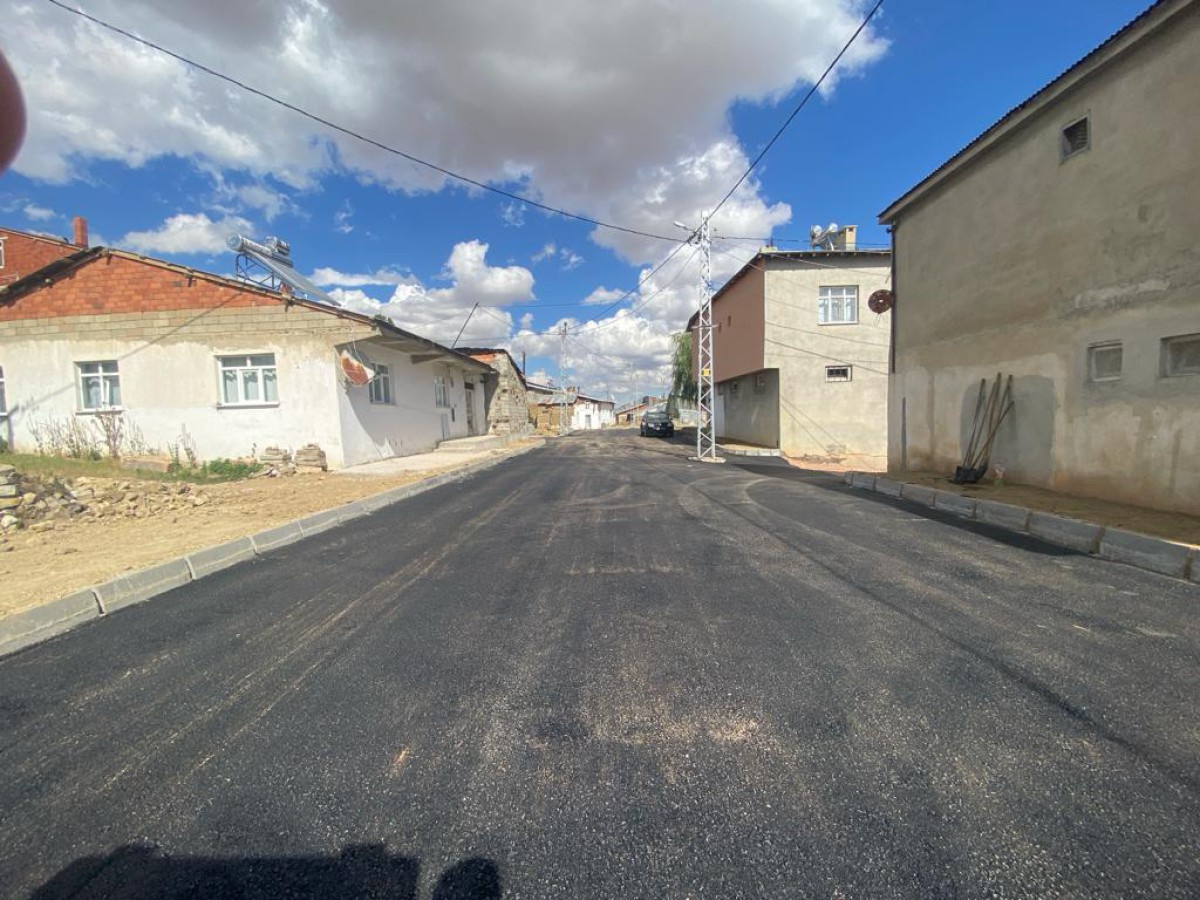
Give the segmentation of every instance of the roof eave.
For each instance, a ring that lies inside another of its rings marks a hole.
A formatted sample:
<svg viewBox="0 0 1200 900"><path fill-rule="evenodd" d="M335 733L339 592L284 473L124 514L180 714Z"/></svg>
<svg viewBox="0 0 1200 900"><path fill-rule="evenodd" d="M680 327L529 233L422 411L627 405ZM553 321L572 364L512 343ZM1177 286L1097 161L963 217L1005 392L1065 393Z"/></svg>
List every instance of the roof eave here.
<svg viewBox="0 0 1200 900"><path fill-rule="evenodd" d="M1048 106L1105 67L1131 47L1158 31L1172 19L1192 6L1194 0L1159 0L1044 87L1020 103L879 214L879 224L893 224L902 211L930 195L958 173L1040 113Z"/></svg>

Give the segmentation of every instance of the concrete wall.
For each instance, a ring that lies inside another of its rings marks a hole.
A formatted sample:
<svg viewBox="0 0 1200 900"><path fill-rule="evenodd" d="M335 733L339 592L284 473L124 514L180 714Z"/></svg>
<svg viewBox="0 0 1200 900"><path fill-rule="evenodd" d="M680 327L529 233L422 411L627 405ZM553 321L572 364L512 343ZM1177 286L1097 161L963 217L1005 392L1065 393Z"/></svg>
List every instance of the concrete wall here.
<svg viewBox="0 0 1200 900"><path fill-rule="evenodd" d="M577 395L571 418L571 429L578 430L597 429L605 427L614 423L614 404L607 401L601 401Z"/></svg>
<svg viewBox="0 0 1200 900"><path fill-rule="evenodd" d="M764 369L763 324L763 272L751 267L723 290L713 301L714 383ZM698 358L696 343L698 330L693 330L693 361Z"/></svg>
<svg viewBox="0 0 1200 900"><path fill-rule="evenodd" d="M391 404L370 403L369 387L349 385L339 378L335 387L343 447L341 463L348 466L390 457L432 451L443 439L441 415L448 415L451 438L468 436L466 383L473 383L477 433L483 433L485 420L483 375L449 363L434 361L414 364L410 355L387 347L381 342L368 339L356 343L374 362L389 366L392 386ZM435 408L435 375L446 378L447 407Z"/></svg>
<svg viewBox="0 0 1200 900"><path fill-rule="evenodd" d="M896 372L890 388L889 467L951 471L961 456L980 378L1003 372L1015 375L1016 405L992 456L1010 479L1067 492L1200 514L1200 376L1164 377L1160 369L1160 341L1167 336L1200 332L1200 204L1195 202L1200 166L1200 7L1193 7L1043 108L922 200L898 211L894 235L896 258ZM1089 382L1087 346L1112 339L1124 342L1123 375L1118 381ZM1060 151L1061 129L1085 114L1090 119L1091 148L1063 160Z"/></svg>
<svg viewBox="0 0 1200 900"><path fill-rule="evenodd" d="M778 370L760 370L759 372L739 376L719 383L714 401L714 426L719 437L730 441L751 443L773 448L779 446L780 426L780 380Z"/></svg>
<svg viewBox="0 0 1200 900"><path fill-rule="evenodd" d="M825 460L844 460L859 468L880 469L886 466L887 440L888 367L891 313L877 315L868 309L867 300L874 291L890 285L890 257L874 254L852 255L830 254L827 258L809 261L776 257L767 259L764 343L765 365L779 372L779 448L790 457ZM821 286L850 286L858 287L858 322L854 324L820 324L817 312ZM829 382L826 376L827 366L851 366L850 382Z"/></svg>
<svg viewBox="0 0 1200 900"><path fill-rule="evenodd" d="M498 374L487 376L485 387L488 431L493 434L504 435L525 433L531 429L527 393L518 371L507 353L495 353L478 357L493 367Z"/></svg>

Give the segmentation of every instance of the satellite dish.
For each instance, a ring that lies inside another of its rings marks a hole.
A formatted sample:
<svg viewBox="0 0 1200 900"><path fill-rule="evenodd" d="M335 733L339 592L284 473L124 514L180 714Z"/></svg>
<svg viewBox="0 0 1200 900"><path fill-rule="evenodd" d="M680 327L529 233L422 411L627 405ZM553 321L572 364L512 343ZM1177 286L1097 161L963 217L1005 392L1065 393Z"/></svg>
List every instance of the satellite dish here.
<svg viewBox="0 0 1200 900"><path fill-rule="evenodd" d="M888 289L881 289L872 293L868 300L868 306L871 311L877 314L885 313L893 308L895 301L894 293Z"/></svg>
<svg viewBox="0 0 1200 900"><path fill-rule="evenodd" d="M339 365L344 377L348 383L358 386L364 386L368 384L374 379L376 374L373 363L361 352L348 348L343 348L339 354Z"/></svg>

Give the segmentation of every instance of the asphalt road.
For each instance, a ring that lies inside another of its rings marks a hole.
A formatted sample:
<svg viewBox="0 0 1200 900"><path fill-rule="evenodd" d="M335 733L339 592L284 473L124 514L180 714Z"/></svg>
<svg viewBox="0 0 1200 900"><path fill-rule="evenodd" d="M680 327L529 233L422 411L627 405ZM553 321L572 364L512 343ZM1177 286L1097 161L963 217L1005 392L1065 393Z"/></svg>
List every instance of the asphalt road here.
<svg viewBox="0 0 1200 900"><path fill-rule="evenodd" d="M0 894L17 897L725 898L1200 897L1200 589L988 529L772 463L714 466L687 462L687 446L623 433L572 437L0 661Z"/></svg>

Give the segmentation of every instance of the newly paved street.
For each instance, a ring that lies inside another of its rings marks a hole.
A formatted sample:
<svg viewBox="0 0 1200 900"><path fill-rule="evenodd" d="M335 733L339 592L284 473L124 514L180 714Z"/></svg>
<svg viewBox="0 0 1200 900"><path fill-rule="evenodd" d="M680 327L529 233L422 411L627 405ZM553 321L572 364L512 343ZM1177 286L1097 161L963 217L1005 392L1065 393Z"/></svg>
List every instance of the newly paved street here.
<svg viewBox="0 0 1200 900"><path fill-rule="evenodd" d="M774 464L706 466L686 462L687 446L620 433L573 437L0 661L0 893L16 897L228 897L563 898L575 897L1000 898L1200 897L1200 590L1187 584L1019 539Z"/></svg>

